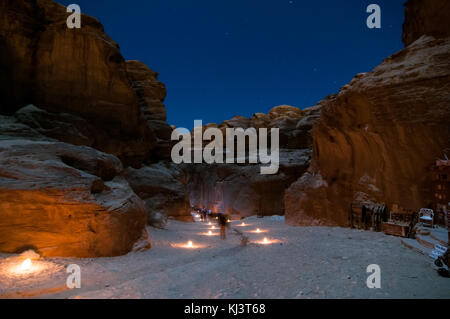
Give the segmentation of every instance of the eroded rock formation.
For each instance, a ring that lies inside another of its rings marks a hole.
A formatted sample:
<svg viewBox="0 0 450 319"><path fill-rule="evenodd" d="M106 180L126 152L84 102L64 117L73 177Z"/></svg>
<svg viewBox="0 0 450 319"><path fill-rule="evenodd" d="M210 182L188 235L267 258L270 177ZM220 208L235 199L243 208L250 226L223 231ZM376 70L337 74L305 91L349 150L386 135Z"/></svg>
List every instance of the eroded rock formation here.
<svg viewBox="0 0 450 319"><path fill-rule="evenodd" d="M260 175L260 164L193 164L184 166L188 180L187 179L189 197L192 205L199 207L206 207L232 215L243 217L255 215L284 215L284 190L293 182L304 173L310 162L312 143L310 131L314 122L321 112L319 107L302 110L295 107L283 105L274 108L267 114L259 113L249 118L237 116L218 125L213 123L205 125L204 129L214 127L221 129L224 135L227 128L269 128L280 128L280 164L278 173L274 175Z"/></svg>
<svg viewBox="0 0 450 319"><path fill-rule="evenodd" d="M146 229L146 214L144 204L140 198L135 194L121 175L123 169L120 159L85 146L76 146L47 138L11 117L1 116L0 125L0 251L14 254L31 248L44 256L63 256L90 257L123 255L133 249L151 247Z"/></svg>
<svg viewBox="0 0 450 319"><path fill-rule="evenodd" d="M409 0L405 6L405 19L403 29L402 39L405 46L408 46L423 35L432 36L436 38L444 38L450 36L450 22L449 18L450 6L450 2L443 0Z"/></svg>
<svg viewBox="0 0 450 319"><path fill-rule="evenodd" d="M148 223L153 226L164 227L169 216L179 220L186 221L193 221L192 216L186 212L190 212L190 205L186 187L186 178L184 173L179 166L168 162L160 162L149 166L145 166L139 169L127 168L125 172L125 176L132 188L139 197L143 199L146 205L148 217Z"/></svg>
<svg viewBox="0 0 450 319"><path fill-rule="evenodd" d="M369 201L386 204L389 208L393 203L414 211L433 203L429 173L429 169L437 158L442 158L445 152L449 153L450 143L450 37L436 38L421 34L428 33L437 36L448 34L449 9L445 13L446 19L436 20L428 14L448 5L441 1L409 1L406 6L407 14L403 39L409 46L388 58L370 73L358 75L335 96L323 101L321 117L313 128L314 145L312 163L307 173L288 188L285 198L287 222L294 225L336 225L347 226L351 201Z"/></svg>
<svg viewBox="0 0 450 319"><path fill-rule="evenodd" d="M0 109L2 137L0 175L0 251L15 252L26 246L37 249L46 256L71 256L86 257L119 255L140 247L148 247L148 236L145 230L146 217L158 214L157 204L149 205L150 201L145 195L146 204L133 192L124 176L124 167L146 170L145 166L167 158L170 148L170 136L172 129L166 122L164 100L166 93L164 85L157 81L157 74L139 61L125 61L120 52L119 47L104 31L100 21L82 14L82 29L68 29L66 23L68 15L65 7L50 0L5 0L0 2ZM152 198L160 202L174 197L170 189L160 188L152 193ZM147 189L155 184L150 175L140 181L140 187L145 180L150 183ZM189 216L189 209L179 209L176 214ZM176 177L171 176L166 184L176 183ZM161 174L156 174L154 178L161 181Z"/></svg>
<svg viewBox="0 0 450 319"><path fill-rule="evenodd" d="M5 0L0 3L0 113L10 115L28 104L33 104L50 113L61 114L70 114L76 117L73 124L69 115L64 117L64 126L73 126L78 129L81 118L87 121L85 139L76 139L77 144L88 145L105 152L118 156L127 165L139 166L162 151L156 150L161 134L161 123L153 123L142 116L142 99L136 95L133 79L135 74L133 66L139 65L149 71L142 75L147 76L152 83L155 73L136 61L126 63L117 44L103 31L103 27L99 21L87 15L82 15L82 29L68 29L66 23L68 15L65 7L50 0L27 1L23 0ZM163 101L165 94L165 88L160 84L161 88L151 91L160 94L154 98L160 101L156 116L154 103L150 109L155 120L165 121L165 111ZM65 141L67 135L61 134L58 139ZM145 90L145 95L151 90Z"/></svg>

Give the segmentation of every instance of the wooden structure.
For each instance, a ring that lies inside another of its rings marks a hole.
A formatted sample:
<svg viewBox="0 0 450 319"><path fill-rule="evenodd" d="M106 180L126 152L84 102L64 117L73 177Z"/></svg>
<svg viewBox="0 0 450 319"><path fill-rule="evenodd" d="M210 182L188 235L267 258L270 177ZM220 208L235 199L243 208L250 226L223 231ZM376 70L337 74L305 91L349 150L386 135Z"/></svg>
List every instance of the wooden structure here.
<svg viewBox="0 0 450 319"><path fill-rule="evenodd" d="M432 170L432 177L431 175L434 198L435 223L441 225L446 225L446 213L450 207L448 207L450 200L450 160L437 160Z"/></svg>
<svg viewBox="0 0 450 319"><path fill-rule="evenodd" d="M409 237L410 231L411 229L409 224L400 222L383 222L382 227L383 232L388 235L390 235L402 237Z"/></svg>
<svg viewBox="0 0 450 319"><path fill-rule="evenodd" d="M350 212L349 221L352 228L368 230L377 231L382 231L382 222L386 220L386 214L387 210L385 206L381 205L374 205L366 203L358 202L353 202L350 208Z"/></svg>

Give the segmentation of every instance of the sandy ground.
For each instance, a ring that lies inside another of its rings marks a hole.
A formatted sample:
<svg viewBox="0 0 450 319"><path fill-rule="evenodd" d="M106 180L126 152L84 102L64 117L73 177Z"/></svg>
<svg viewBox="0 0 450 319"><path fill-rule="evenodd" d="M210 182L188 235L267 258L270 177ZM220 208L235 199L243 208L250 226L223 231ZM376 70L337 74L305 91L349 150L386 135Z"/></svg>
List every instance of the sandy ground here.
<svg viewBox="0 0 450 319"><path fill-rule="evenodd" d="M247 227L236 227L241 222L233 222L226 241L222 241L218 236L211 237L203 236L210 226L202 223L186 223L171 221L165 230L150 229L153 248L145 252L134 252L124 256L112 258L82 259L53 258L44 260L44 270L26 275L12 275L9 271L14 263L11 255L0 255L0 298L22 297L45 298L354 298L450 298L450 279L439 277L430 258L419 254L401 245L399 238L377 233L341 228L319 227L291 227L284 224L283 218L275 216L262 219L253 217L244 221L251 225ZM81 288L69 290L66 286L66 266L77 263L81 268ZM369 264L378 264L381 268L381 289L369 289L366 284L367 276L366 269ZM241 237L232 231L233 227L249 235L250 244L241 246ZM185 244L190 240L203 247L194 249L176 248L173 244ZM253 243L265 237L281 241L270 246ZM268 231L263 234L254 234L246 231L258 228Z"/></svg>

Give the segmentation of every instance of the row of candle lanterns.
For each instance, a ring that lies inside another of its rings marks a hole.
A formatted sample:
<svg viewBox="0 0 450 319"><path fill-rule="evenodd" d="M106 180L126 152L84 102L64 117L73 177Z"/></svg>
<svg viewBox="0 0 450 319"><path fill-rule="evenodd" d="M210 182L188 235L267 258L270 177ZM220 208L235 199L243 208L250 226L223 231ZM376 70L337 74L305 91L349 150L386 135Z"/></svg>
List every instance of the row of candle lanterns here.
<svg viewBox="0 0 450 319"><path fill-rule="evenodd" d="M193 249L205 247L202 245L194 244L193 241L188 241L187 243L179 244L175 244L171 246L176 247L189 249ZM219 234L212 231L217 230L217 227L211 224L213 223L209 222L206 224L210 227L206 233L200 233L200 235L211 237L220 235ZM262 240L256 241L253 243L264 245L268 245L276 243L278 243L281 241L274 239L270 239L266 237L265 236ZM264 233L268 232L267 230L263 230L259 228L255 229L247 232L259 234ZM242 227L247 227L251 225L249 224L245 224L247 223L243 222L235 226ZM228 222L232 222L229 219Z"/></svg>

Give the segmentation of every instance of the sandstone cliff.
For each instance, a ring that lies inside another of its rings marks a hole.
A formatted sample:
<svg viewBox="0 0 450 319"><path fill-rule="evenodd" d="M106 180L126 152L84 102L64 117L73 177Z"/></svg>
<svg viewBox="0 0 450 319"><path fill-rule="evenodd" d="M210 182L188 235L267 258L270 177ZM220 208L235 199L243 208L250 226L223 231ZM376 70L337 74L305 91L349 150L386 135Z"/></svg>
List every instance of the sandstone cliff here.
<svg viewBox="0 0 450 319"><path fill-rule="evenodd" d="M165 108L163 102L166 93L163 85L156 80L155 73L137 61L125 62L117 44L103 31L103 27L99 21L87 15L82 15L82 29L70 29L65 25L68 14L65 7L50 0L5 0L0 3L0 114L10 115L28 104L33 104L50 113L55 113L54 117L60 114L70 114L77 117L74 124L69 116L64 116L64 126L76 131L81 126L86 133L85 138L76 140L77 145L88 145L105 152L119 156L126 165L138 166L167 152L161 145L168 143L167 132L170 128L165 121ZM58 139L67 142L74 142L71 135L59 134ZM151 114L151 119L143 118L143 114ZM84 119L87 124L80 125L80 118ZM40 117L33 120L39 124Z"/></svg>
<svg viewBox="0 0 450 319"><path fill-rule="evenodd" d="M150 221L160 210L145 194L143 202L133 191L126 179L131 168L139 169L167 158L170 148L170 136L172 129L167 123L164 102L166 91L165 86L157 80L157 74L139 61L125 61L116 43L104 32L103 27L97 19L82 14L82 29L68 29L66 23L68 14L65 7L50 0L1 0L0 5L0 131L0 252L18 252L27 247L36 249L45 256L70 256L87 257L119 255L140 247L149 247L145 226L148 215ZM153 191L152 198L159 203L174 198L170 189L159 188ZM155 171L150 171L156 174L139 180L139 185L150 188L156 180L164 179ZM177 183L176 176L168 175L165 184ZM189 210L180 208L175 214L189 216Z"/></svg>
<svg viewBox="0 0 450 319"><path fill-rule="evenodd" d="M405 6L405 19L403 29L402 39L405 46L408 46L423 35L432 36L436 38L450 37L450 21L449 17L450 7L450 2L443 0L409 0Z"/></svg>
<svg viewBox="0 0 450 319"><path fill-rule="evenodd" d="M321 117L313 129L314 148L312 162L308 172L288 188L285 197L287 223L298 225L336 225L347 226L351 201L372 201L390 206L396 204L415 211L432 203L433 199L429 170L437 158L441 158L450 151L450 37L436 38L429 36L419 36L423 33L448 36L449 9L438 14L447 16L442 20L435 20L427 14L449 5L436 1L409 1L406 5L406 21L403 39L409 46L389 57L370 73L358 75L335 96L323 101Z"/></svg>
<svg viewBox="0 0 450 319"><path fill-rule="evenodd" d="M218 125L213 123L205 125L204 128L216 127L222 130L224 135L226 128L269 128L280 128L280 162L278 174L272 175L260 175L260 164L192 164L183 166L187 176L187 191L192 205L199 207L205 207L228 214L243 217L255 215L283 215L285 210L284 203L284 192L287 187L303 174L309 165L311 156L312 140L310 133L313 124L320 114L320 108L312 108L303 110L290 106L284 105L273 108L268 114L258 113L250 118L236 116Z"/></svg>
<svg viewBox="0 0 450 319"><path fill-rule="evenodd" d="M76 146L44 137L34 130L10 117L0 116L0 252L16 253L32 249L44 256L61 256L90 257L123 255L133 249L150 247L146 226L146 213L143 201L135 194L121 175L123 170L120 160L115 156L103 153L85 146Z"/></svg>

